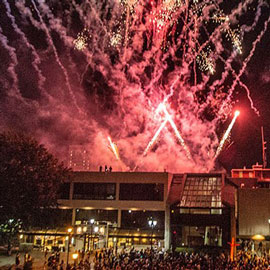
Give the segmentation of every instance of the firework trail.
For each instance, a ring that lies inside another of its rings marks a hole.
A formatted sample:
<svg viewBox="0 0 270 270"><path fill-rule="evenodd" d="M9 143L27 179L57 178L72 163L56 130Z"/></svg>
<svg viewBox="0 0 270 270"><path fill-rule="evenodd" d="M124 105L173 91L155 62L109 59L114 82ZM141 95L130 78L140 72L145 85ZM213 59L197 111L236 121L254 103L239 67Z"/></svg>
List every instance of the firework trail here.
<svg viewBox="0 0 270 270"><path fill-rule="evenodd" d="M17 75L15 69L16 65L18 64L18 60L16 55L16 51L14 47L9 46L7 38L3 35L1 26L0 29L0 40L3 46L8 52L11 60L8 68L6 69L8 70L13 81L14 87L15 89L13 90L18 90L18 80ZM20 96L20 93L17 91L15 91L15 94L19 96Z"/></svg>
<svg viewBox="0 0 270 270"><path fill-rule="evenodd" d="M32 5L33 3L34 8L38 15L38 16L48 38L49 43L51 46L53 50L56 61L59 65L64 74L67 87L68 87L69 93L76 108L80 113L83 113L81 109L80 109L78 105L75 97L71 88L71 87L68 74L66 69L63 65L59 58L57 51L50 34L48 29L45 23L44 22L42 17L34 1L35 0L31 0Z"/></svg>
<svg viewBox="0 0 270 270"><path fill-rule="evenodd" d="M229 135L233 127L236 120L240 113L241 112L237 111L234 114L234 116L231 122L223 136L220 142L215 155L214 159L216 159L222 150L224 145L224 144L228 138Z"/></svg>
<svg viewBox="0 0 270 270"><path fill-rule="evenodd" d="M110 137L109 136L107 137L110 145L110 147L114 154L116 159L119 160L120 159L119 156L116 146L112 141Z"/></svg>
<svg viewBox="0 0 270 270"><path fill-rule="evenodd" d="M29 43L29 42L26 36L22 30L20 29L16 23L15 18L11 13L11 9L9 3L8 4L7 0L4 0L3 2L5 6L7 11L7 15L10 19L13 27L16 33L18 33L21 37L23 41L30 50L31 48L31 51L34 57L34 59L32 62L32 64L39 77L38 83L39 85L39 87L42 91L44 95L45 92L43 86L44 86L45 78L42 74L39 68L40 62L40 58L37 53L33 45Z"/></svg>
<svg viewBox="0 0 270 270"><path fill-rule="evenodd" d="M244 73L247 66L253 55L257 45L258 44L265 33L268 27L268 25L270 21L270 16L266 22L265 20L264 27L264 28L258 36L256 40L253 42L251 51L250 52L246 59L245 59L241 68L238 75L237 76L228 92L230 92L229 93L226 99L227 102L225 102L223 103L223 107L220 109L222 110L225 105L226 107L226 103L229 102L229 101L234 90L237 84L240 80L240 78L243 74ZM253 102L251 99L249 90L246 87L245 89L248 94L249 100L256 114L258 114L258 110L253 106Z"/></svg>
<svg viewBox="0 0 270 270"><path fill-rule="evenodd" d="M151 140L148 144L146 148L143 153L143 156L146 156L148 152L153 146L158 137L162 130L166 125L169 119L167 117L163 122L159 128L156 132L155 134Z"/></svg>

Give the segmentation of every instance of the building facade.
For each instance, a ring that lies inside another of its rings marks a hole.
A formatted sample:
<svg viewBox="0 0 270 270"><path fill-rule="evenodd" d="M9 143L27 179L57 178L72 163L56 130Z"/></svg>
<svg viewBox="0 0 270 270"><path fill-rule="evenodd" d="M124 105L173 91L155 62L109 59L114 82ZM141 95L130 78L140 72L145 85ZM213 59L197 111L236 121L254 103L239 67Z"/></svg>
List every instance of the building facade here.
<svg viewBox="0 0 270 270"><path fill-rule="evenodd" d="M64 184L62 188L61 198L58 202L61 209L72 209L72 226L80 228L86 226L92 218L96 225L107 224L103 230L107 230L105 237L106 246L119 245L148 245L152 243L169 248L169 207L167 203L168 185L169 173L138 172L74 172L71 181ZM156 223L154 227L148 225L152 220ZM91 236L94 230L88 228L84 229L89 232L90 231ZM85 241L87 246L88 237Z"/></svg>
<svg viewBox="0 0 270 270"><path fill-rule="evenodd" d="M237 236L244 241L252 241L255 247L262 241L264 249L269 250L270 246L270 169L265 168L261 165L257 164L251 168L233 169L231 172L231 177L229 180L237 189L236 207L237 219Z"/></svg>

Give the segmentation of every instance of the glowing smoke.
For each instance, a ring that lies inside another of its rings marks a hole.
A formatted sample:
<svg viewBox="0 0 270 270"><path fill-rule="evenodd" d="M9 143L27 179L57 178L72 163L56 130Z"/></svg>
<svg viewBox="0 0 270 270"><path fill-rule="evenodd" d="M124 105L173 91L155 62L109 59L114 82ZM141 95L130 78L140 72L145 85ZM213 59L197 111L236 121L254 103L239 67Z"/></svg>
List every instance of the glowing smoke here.
<svg viewBox="0 0 270 270"><path fill-rule="evenodd" d="M0 98L1 107L4 113L0 115L0 127L26 131L33 135L53 151L61 158L65 157L69 145L89 145L91 168L96 170L100 164L106 164L120 170L125 167L107 148L108 138L103 134L110 134L117 145L122 162L132 169L144 157L139 169L144 170L196 171L207 170L213 166L213 157L219 144L216 128L230 115L233 106L232 101L234 91L237 85L246 92L253 110L259 113L252 100L250 92L242 77L245 72L258 44L267 31L269 20L264 20L261 14L269 14L269 8L263 0L233 1L226 9L226 14L222 11L225 1L181 1L177 0L151 1L84 1L80 4L74 0L68 1L64 4L60 1L17 1L3 0L0 5L2 11L0 21L0 51L3 56L0 79L0 86L3 92ZM246 14L255 3L257 7L250 17L255 18L248 24L244 23ZM165 100L167 107L157 114L155 109ZM253 35L249 45L245 44L245 37L249 34Z"/></svg>

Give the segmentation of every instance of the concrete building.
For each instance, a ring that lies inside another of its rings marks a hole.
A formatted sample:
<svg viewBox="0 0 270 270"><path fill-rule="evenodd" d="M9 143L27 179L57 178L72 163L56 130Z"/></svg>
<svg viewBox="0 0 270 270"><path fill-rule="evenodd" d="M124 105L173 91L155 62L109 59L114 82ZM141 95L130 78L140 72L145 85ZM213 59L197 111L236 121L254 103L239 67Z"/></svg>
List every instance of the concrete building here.
<svg viewBox="0 0 270 270"><path fill-rule="evenodd" d="M224 173L214 173L206 174L202 173L194 174L189 173L183 174L156 173L152 172L74 172L71 181L64 184L59 204L62 209L72 209L72 227L82 230L85 225L85 231L97 240L92 234L93 228L89 227L89 220L94 219L97 224L110 224L102 229L106 231L107 245L148 245L152 243L168 249L172 246L225 246L233 234L234 211L234 197L230 200L231 193L235 191L226 189L226 178ZM148 225L150 220L155 220L158 224L153 228ZM87 244L90 239L87 235L83 242Z"/></svg>
<svg viewBox="0 0 270 270"><path fill-rule="evenodd" d="M170 185L168 201L171 211L171 223L170 227L172 232L171 242L173 247L178 247L183 246L187 247L206 246L226 247L232 236L235 236L235 221L234 200L230 199L234 191L227 188L227 181L224 173L189 173L180 175L174 175Z"/></svg>
<svg viewBox="0 0 270 270"><path fill-rule="evenodd" d="M270 169L266 169L261 165L256 164L251 168L233 169L231 172L231 178L228 180L234 185L237 190L237 197L236 202L237 208L237 234L240 239L247 240L254 240L255 246L261 241L263 241L264 248L269 249L270 245L270 173Z"/></svg>
<svg viewBox="0 0 270 270"><path fill-rule="evenodd" d="M72 227L79 227L87 226L89 220L94 219L96 225L105 224L109 224L103 231L107 229L106 242L106 246L119 245L148 245L154 243L169 249L169 216L170 214L169 205L167 205L168 181L172 176L167 173L139 172L134 173L130 172L74 172L71 182L67 182L63 185L61 199L58 201L61 209L72 209ZM150 220L154 220L157 222L154 228L148 225ZM88 246L89 236L84 241ZM92 231L90 233L93 238ZM165 244L162 240L165 239Z"/></svg>
<svg viewBox="0 0 270 270"><path fill-rule="evenodd" d="M34 244L52 249L58 246L67 247L67 239L70 239L75 249L93 249L107 246L111 247L136 246L144 247L152 245L168 249L182 246L186 247L207 246L223 247L227 248L232 236L236 236L235 225L235 202L237 186L227 179L224 173L194 173L172 174L165 172L104 172L74 171L70 179L61 186L58 203L63 217L70 217L69 224L62 222L63 227L45 232L39 231L26 233ZM67 233L69 226L72 231Z"/></svg>

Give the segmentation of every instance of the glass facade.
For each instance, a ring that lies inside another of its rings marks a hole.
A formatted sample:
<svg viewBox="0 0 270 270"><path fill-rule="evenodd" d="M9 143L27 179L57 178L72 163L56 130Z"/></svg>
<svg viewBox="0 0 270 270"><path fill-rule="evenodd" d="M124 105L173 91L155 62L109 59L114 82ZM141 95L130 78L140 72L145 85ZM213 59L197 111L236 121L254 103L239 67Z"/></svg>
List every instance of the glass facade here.
<svg viewBox="0 0 270 270"><path fill-rule="evenodd" d="M157 222L157 226L156 224L155 229L164 229L165 212L163 211L134 211L123 210L121 213L122 219L121 223L121 227L126 228L145 228L145 229L149 228L149 226L148 222L150 219L158 221Z"/></svg>
<svg viewBox="0 0 270 270"><path fill-rule="evenodd" d="M178 246L186 246L190 247L203 246L222 246L222 229L218 226L181 226L176 230L178 231L174 231L172 240L176 242L175 244Z"/></svg>
<svg viewBox="0 0 270 270"><path fill-rule="evenodd" d="M187 177L184 187L182 197L180 203L180 207L204 208L221 208L222 206L221 197L221 193L222 181L221 177L217 177L209 176L205 177L201 176L196 177L195 175L191 177Z"/></svg>
<svg viewBox="0 0 270 270"><path fill-rule="evenodd" d="M115 200L116 196L116 184L114 183L74 183L74 187L73 198L75 200Z"/></svg>
<svg viewBox="0 0 270 270"><path fill-rule="evenodd" d="M120 190L119 199L122 200L129 200L148 201L163 201L164 197L164 184L137 184L133 183L131 184L121 183L120 186Z"/></svg>

